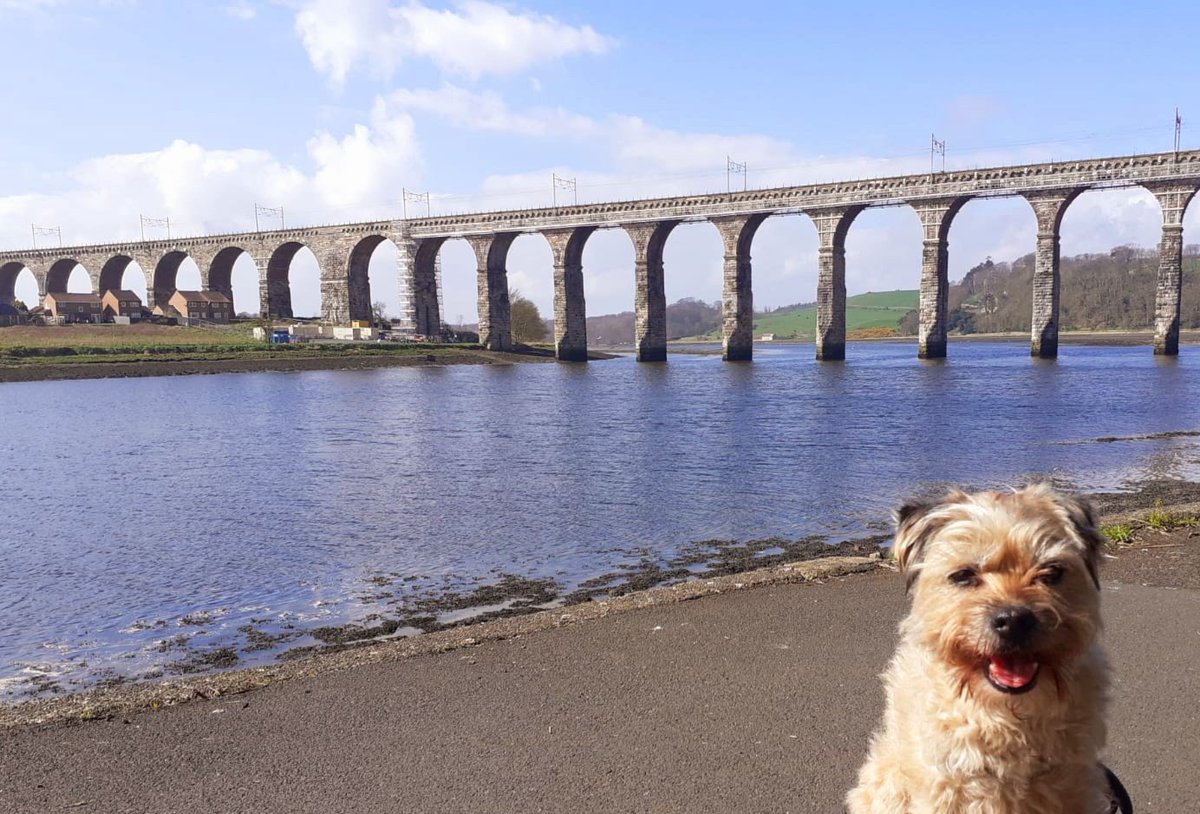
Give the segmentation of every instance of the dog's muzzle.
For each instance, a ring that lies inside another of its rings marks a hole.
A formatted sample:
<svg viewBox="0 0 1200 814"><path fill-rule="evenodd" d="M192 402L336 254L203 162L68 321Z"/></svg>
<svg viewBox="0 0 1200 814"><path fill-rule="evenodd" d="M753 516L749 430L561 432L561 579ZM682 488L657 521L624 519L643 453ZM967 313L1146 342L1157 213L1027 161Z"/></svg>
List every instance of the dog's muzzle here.
<svg viewBox="0 0 1200 814"><path fill-rule="evenodd" d="M990 657L984 671L988 682L999 691L1011 694L1019 694L1032 690L1036 683L1041 664L1028 651L1040 627L1037 616L1030 609L1019 606L1008 606L995 609L988 620L998 643L997 652Z"/></svg>

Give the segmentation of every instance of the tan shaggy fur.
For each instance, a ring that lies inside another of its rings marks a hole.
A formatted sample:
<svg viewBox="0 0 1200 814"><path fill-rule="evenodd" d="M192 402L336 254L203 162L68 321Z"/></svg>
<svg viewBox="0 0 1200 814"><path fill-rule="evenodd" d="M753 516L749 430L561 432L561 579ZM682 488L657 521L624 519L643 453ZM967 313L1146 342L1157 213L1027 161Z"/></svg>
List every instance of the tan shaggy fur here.
<svg viewBox="0 0 1200 814"><path fill-rule="evenodd" d="M1104 719L1108 687L1107 661L1097 638L1101 625L1097 568L1103 546L1089 505L1039 484L1010 493L952 493L937 504L905 506L899 513L894 556L910 584L912 609L900 626L901 642L884 676L887 707L855 789L846 797L850 814L1094 814L1107 811L1104 778L1098 760L1106 735ZM1036 628L1022 652L1039 666L1032 688L1018 695L1003 691L987 679L989 661L1005 647L996 634L994 615L1004 608L1029 609L1036 618Z"/></svg>

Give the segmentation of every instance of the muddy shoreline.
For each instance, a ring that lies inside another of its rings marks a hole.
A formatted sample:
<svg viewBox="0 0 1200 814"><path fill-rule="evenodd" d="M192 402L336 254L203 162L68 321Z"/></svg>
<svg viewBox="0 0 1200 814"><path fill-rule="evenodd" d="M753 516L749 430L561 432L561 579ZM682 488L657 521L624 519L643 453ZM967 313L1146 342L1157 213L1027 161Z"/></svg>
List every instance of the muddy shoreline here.
<svg viewBox="0 0 1200 814"><path fill-rule="evenodd" d="M702 541L661 562L647 554L640 562L583 583L568 593L551 581L504 575L497 581L469 591L426 596L405 615L303 631L318 643L284 650L272 664L238 669L239 654L234 647L186 654L160 681L110 682L87 691L0 705L0 728L118 716L132 711L245 692L274 682L460 648L486 641L510 638L620 612L756 586L813 580L889 567L882 546L891 536L883 533L831 545L818 535L791 541L775 538L751 541ZM1106 529L1152 529L1144 518L1159 515L1196 521L1200 516L1200 482L1153 481L1140 484L1135 491L1091 495ZM266 633L249 630L243 652L274 648L281 643ZM455 620L454 612L492 605L496 609ZM390 587L383 574L376 583L382 591Z"/></svg>
<svg viewBox="0 0 1200 814"><path fill-rule="evenodd" d="M303 355L292 353L277 356L240 358L236 355L213 354L216 358L168 360L150 358L127 361L92 361L68 363L40 362L0 366L0 383L58 380L70 380L257 372L287 372L321 370L369 370L393 367L418 367L456 365L502 365L556 361L551 351L535 348L517 351L494 351L464 348L431 348L426 350L385 353ZM588 357L595 360L613 358L612 354L593 352Z"/></svg>

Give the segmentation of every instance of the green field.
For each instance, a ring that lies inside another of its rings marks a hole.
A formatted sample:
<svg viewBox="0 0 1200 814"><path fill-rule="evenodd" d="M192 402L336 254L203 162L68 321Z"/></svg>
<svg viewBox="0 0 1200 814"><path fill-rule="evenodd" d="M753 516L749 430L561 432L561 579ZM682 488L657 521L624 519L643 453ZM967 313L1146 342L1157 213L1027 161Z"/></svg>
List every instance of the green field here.
<svg viewBox="0 0 1200 814"><path fill-rule="evenodd" d="M871 292L847 298L846 321L848 333L874 328L896 328L904 314L918 306L918 290L899 290L888 292ZM811 339L815 336L816 316L815 306L774 312L769 314L756 314L754 322L754 333L756 337L766 333L774 333L778 339Z"/></svg>
<svg viewBox="0 0 1200 814"><path fill-rule="evenodd" d="M71 348L82 350L99 350L137 352L168 346L172 348L208 348L254 344L263 344L252 338L253 322L219 327L192 327L156 325L151 323L139 323L127 326L115 325L19 326L0 328L0 355L15 349L46 349Z"/></svg>

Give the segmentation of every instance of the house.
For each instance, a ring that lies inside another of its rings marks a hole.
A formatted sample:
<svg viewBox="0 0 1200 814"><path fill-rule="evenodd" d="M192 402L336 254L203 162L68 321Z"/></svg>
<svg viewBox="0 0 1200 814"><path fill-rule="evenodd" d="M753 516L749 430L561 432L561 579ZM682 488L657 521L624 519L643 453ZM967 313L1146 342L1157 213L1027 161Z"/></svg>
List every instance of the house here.
<svg viewBox="0 0 1200 814"><path fill-rule="evenodd" d="M776 337L776 333L765 333L760 336L760 341L775 341Z"/></svg>
<svg viewBox="0 0 1200 814"><path fill-rule="evenodd" d="M45 295L43 304L50 316L55 319L64 322L98 322L102 319L103 309L99 294L90 294L58 292L52 292Z"/></svg>
<svg viewBox="0 0 1200 814"><path fill-rule="evenodd" d="M110 290L105 291L101 299L102 303L103 313L106 318L119 317L128 317L134 320L141 319L144 306L139 297L134 292L126 290Z"/></svg>
<svg viewBox="0 0 1200 814"><path fill-rule="evenodd" d="M9 303L0 302L0 326L8 326L24 324L26 321L26 315Z"/></svg>
<svg viewBox="0 0 1200 814"><path fill-rule="evenodd" d="M168 299L168 306L181 317L191 320L201 320L215 323L228 324L233 316L233 304L229 297L222 293L210 290L200 291L177 291Z"/></svg>

